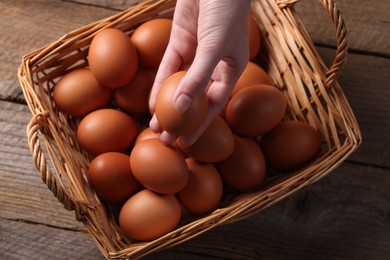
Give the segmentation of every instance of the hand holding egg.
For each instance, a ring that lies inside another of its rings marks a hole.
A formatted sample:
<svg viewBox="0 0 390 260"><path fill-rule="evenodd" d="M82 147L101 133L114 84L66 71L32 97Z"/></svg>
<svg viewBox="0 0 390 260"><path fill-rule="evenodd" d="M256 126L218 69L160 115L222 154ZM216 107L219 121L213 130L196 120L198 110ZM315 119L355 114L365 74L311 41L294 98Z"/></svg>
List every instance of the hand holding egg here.
<svg viewBox="0 0 390 260"><path fill-rule="evenodd" d="M160 89L168 77L181 70L187 70L187 74L181 80L174 95L174 107L180 114L188 110L202 93L206 93L208 100L208 109L207 114L201 124L192 133L180 136L181 143L186 146L193 144L216 116L220 113L226 103L235 84L246 65L249 57L247 16L249 11L250 1L238 1L234 0L224 1L201 1L197 7L190 1L179 0L176 6L170 39L167 49L161 62L151 94L150 101L150 108L154 111ZM150 123L150 127L157 132L161 132L160 139L167 144L173 143L178 136L166 130L160 123L160 119L154 116Z"/></svg>

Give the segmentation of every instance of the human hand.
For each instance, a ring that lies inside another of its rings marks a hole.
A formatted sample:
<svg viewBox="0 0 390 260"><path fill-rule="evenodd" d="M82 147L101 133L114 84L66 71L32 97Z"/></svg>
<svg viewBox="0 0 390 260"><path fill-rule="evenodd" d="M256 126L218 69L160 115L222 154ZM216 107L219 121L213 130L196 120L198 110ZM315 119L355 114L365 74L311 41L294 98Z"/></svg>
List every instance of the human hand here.
<svg viewBox="0 0 390 260"><path fill-rule="evenodd" d="M157 73L150 97L150 107L153 112L157 95L163 83L169 76L180 70L187 70L185 77L181 80L174 97L176 111L185 112L191 105L193 101L202 91L206 91L208 98L208 113L202 125L194 132L187 136L179 136L182 145L187 146L193 144L206 129L211 122L222 110L229 98L231 92L247 63L249 55L248 44L248 13L250 5L250 0L201 0L197 1L177 0L170 39L169 43ZM160 133L160 140L166 144L172 144L178 137L172 135L161 128L155 115L150 122L150 126L153 131Z"/></svg>

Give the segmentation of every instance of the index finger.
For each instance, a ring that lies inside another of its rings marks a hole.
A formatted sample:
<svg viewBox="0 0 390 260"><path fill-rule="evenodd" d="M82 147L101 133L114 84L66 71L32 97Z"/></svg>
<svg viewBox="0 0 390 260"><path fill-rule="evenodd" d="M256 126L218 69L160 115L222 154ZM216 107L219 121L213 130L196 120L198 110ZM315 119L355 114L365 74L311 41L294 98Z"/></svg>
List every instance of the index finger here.
<svg viewBox="0 0 390 260"><path fill-rule="evenodd" d="M172 48L168 47L164 55L157 72L155 80L152 87L149 99L149 105L150 109L154 112L157 95L162 85L167 78L180 69L182 63L182 59L178 53Z"/></svg>

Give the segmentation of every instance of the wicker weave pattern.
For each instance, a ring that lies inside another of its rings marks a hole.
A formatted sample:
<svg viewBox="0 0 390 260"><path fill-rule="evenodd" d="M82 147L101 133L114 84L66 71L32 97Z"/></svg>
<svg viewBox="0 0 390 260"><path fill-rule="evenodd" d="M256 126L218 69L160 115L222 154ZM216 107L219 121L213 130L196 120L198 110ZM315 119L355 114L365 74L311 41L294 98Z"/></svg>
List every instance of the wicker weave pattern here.
<svg viewBox="0 0 390 260"><path fill-rule="evenodd" d="M67 210L74 210L76 219L84 223L102 252L108 258L136 258L181 243L217 226L245 218L277 202L301 188L314 182L328 174L351 154L361 144L361 136L358 124L337 80L347 56L347 35L345 26L340 14L332 0L320 0L329 14L336 30L337 44L336 56L333 65L329 68L323 63L303 25L293 8L297 0L252 0L251 10L264 34L263 43L265 50L261 60L267 72L283 92L288 102L287 119L306 121L320 131L323 141L322 153L306 167L268 180L259 191L245 194L223 201L220 208L208 215L201 218L184 218L178 229L154 241L142 243L136 243L125 238L116 223L112 209L103 204L89 187L86 177L86 173L91 158L78 146L75 133L78 121L58 111L52 97L53 88L60 76L73 69L87 66L87 57L89 42L98 31L108 27L115 27L129 33L142 22L156 16L172 16L175 0L148 0L132 8L69 33L56 41L23 57L23 61L17 73L28 105L32 113L32 118L27 127L28 142L36 167L47 186Z"/></svg>

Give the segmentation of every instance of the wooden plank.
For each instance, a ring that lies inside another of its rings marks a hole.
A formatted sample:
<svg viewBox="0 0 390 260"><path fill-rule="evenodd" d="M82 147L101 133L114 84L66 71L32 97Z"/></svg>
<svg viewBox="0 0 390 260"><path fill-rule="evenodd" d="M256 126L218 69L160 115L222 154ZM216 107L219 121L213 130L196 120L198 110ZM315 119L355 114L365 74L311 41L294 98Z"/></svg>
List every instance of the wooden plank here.
<svg viewBox="0 0 390 260"><path fill-rule="evenodd" d="M59 38L66 33L95 21L114 14L118 12L110 9L86 5L82 5L68 2L64 2L40 0L34 1L22 0L18 1L6 0L0 1L0 14L2 26L0 28L0 49L2 50L0 54L0 99L20 101L24 101L17 77L17 69L20 64L22 56L43 46Z"/></svg>
<svg viewBox="0 0 390 260"><path fill-rule="evenodd" d="M334 0L345 22L349 36L350 48L356 51L374 53L390 57L390 43L389 39L390 35L390 15L390 1L375 1L375 4L359 0ZM336 36L335 29L326 11L319 1L298 1L295 7L299 16L303 21L305 26L314 42L318 44L335 46L336 40Z"/></svg>
<svg viewBox="0 0 390 260"><path fill-rule="evenodd" d="M47 187L42 181L33 163L32 156L27 144L26 129L27 124L31 117L30 113L27 106L8 102L0 101L0 218L14 220L21 219L25 221L50 225L69 229L80 230L84 229L83 225L75 220L74 212L65 211L63 205L59 203Z"/></svg>
<svg viewBox="0 0 390 260"><path fill-rule="evenodd" d="M110 8L116 10L124 10L136 4L143 2L143 0L123 0L119 1L107 0L74 0L71 2L85 4L87 5L98 6L106 8Z"/></svg>
<svg viewBox="0 0 390 260"><path fill-rule="evenodd" d="M390 171L373 167L350 164L343 164L330 175L257 214L247 219L216 228L176 247L154 254L144 259L213 259L217 258L264 259L278 259L287 257L295 259L312 259L320 255L324 258L363 259L386 259L390 252L390 224L388 220L390 197ZM86 259L101 259L101 255L88 235L83 232L65 229L47 225L26 222L22 219L10 220L0 218L0 259L23 259L32 254L42 259L55 257L57 259L81 258ZM43 207L41 211L46 211L48 207ZM34 213L26 211L26 215Z"/></svg>
<svg viewBox="0 0 390 260"><path fill-rule="evenodd" d="M363 138L363 142L357 151L352 155L350 159L356 162L375 165L388 168L390 167L390 134L390 108L389 104L390 98L389 78L390 60L386 58L357 54L349 54L346 65L341 74L339 81L356 116L362 132ZM319 53L327 64L331 64L334 54L334 50L325 48L318 48Z"/></svg>
<svg viewBox="0 0 390 260"><path fill-rule="evenodd" d="M389 143L389 108L388 69L390 65L387 56L388 42L382 42L388 33L388 18L382 14L388 12L388 1L380 1L375 9L356 0L335 0L343 12L345 6L356 28L351 31L353 51L376 55L351 54L339 80L355 112L363 132L363 144L353 156L327 177L248 219L215 229L177 247L152 255L147 259L174 259L257 258L318 258L369 259L386 259L390 252L389 202L390 196ZM0 259L24 259L28 258L45 259L102 259L101 255L82 225L75 220L73 212L66 211L42 182L32 162L25 135L25 127L31 116L26 106L8 102L0 101ZM80 4L65 2L60 4L42 0L34 1L16 1L2 0L0 4L0 14L3 22L0 31L0 49L10 50L0 54L0 98L22 101L15 70L21 55L45 44L47 39L55 40L64 33L88 23L115 11L99 7L110 1L98 0L100 4ZM321 31L318 26L328 22L319 17L324 11L316 1L298 1L297 8L303 3L317 6L318 11L306 10L315 41L321 45L332 45L334 31L329 26L329 32ZM319 48L320 53L329 64L334 54L332 48ZM314 22L308 16L313 16L319 20ZM385 52L378 47L385 46ZM364 11L371 14L365 16Z"/></svg>
<svg viewBox="0 0 390 260"><path fill-rule="evenodd" d="M17 259L83 259L94 260L105 259L92 240L89 234L82 232L78 232L37 224L20 221L8 220L0 218L0 259L6 259L10 260Z"/></svg>

